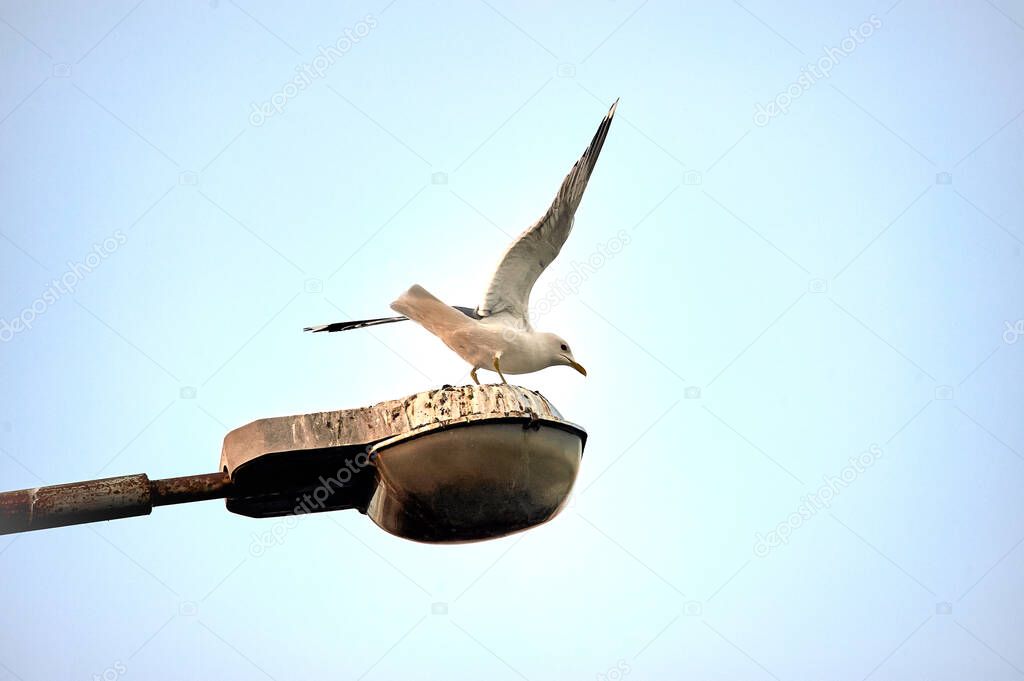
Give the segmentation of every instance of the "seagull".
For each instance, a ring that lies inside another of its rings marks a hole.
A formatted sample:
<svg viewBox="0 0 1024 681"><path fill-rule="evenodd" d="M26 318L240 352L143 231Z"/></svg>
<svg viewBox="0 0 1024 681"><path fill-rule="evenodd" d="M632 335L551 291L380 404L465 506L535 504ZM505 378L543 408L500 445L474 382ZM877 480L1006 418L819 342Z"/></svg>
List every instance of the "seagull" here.
<svg viewBox="0 0 1024 681"><path fill-rule="evenodd" d="M519 236L506 251L493 274L482 300L476 308L447 305L418 284L410 288L389 305L399 316L340 322L304 328L309 332L336 332L412 320L439 338L452 350L471 365L470 377L479 385L478 369L493 370L507 386L506 374L527 374L552 366L569 366L586 377L587 371L574 357L568 342L556 334L534 330L529 321L528 304L532 289L540 275L559 253L573 226L574 217L607 135L618 103L617 99L601 122L590 144L565 178L552 203L543 216Z"/></svg>

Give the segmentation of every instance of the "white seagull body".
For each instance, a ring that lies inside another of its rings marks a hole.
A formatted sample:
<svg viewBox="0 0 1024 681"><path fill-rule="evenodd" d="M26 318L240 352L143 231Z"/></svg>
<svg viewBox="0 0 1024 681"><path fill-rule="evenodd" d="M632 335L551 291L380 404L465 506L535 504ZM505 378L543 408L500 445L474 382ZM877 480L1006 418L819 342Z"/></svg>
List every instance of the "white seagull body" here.
<svg viewBox="0 0 1024 681"><path fill-rule="evenodd" d="M504 374L524 374L559 365L570 366L586 376L586 371L575 359L567 342L555 334L533 330L529 320L528 304L532 289L540 275L559 253L572 228L575 214L606 137L617 106L617 99L600 125L590 144L564 180L552 204L541 218L518 237L507 250L496 268L482 301L475 309L448 306L419 285L414 285L391 304L391 308L403 316L344 322L306 328L312 332L346 330L411 319L441 339L447 346L471 365L471 376L478 385L477 369L494 370L505 383Z"/></svg>

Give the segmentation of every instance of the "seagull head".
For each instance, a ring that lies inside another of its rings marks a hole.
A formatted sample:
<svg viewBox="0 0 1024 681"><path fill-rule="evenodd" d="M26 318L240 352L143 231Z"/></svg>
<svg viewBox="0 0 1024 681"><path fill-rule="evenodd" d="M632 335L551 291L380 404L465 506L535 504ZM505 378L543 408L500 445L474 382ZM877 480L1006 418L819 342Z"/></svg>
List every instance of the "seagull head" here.
<svg viewBox="0 0 1024 681"><path fill-rule="evenodd" d="M571 367L586 377L587 373L585 368L575 360L571 349L567 341L553 333L543 333L542 336L545 354L549 362L548 366L566 365Z"/></svg>

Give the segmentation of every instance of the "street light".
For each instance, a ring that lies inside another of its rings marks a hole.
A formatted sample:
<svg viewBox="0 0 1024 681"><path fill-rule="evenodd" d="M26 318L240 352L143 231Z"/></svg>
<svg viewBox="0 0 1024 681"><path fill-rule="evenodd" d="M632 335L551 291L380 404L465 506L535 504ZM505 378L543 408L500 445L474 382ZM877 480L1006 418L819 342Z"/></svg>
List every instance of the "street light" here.
<svg viewBox="0 0 1024 681"><path fill-rule="evenodd" d="M218 473L151 481L142 474L0 493L0 534L4 534L149 514L153 507L225 497L228 511L258 518L357 508L383 529L401 538L434 543L466 542L504 536L550 520L563 508L577 475L587 432L566 420L542 394L514 385L445 387L363 408L259 419L226 434Z"/></svg>

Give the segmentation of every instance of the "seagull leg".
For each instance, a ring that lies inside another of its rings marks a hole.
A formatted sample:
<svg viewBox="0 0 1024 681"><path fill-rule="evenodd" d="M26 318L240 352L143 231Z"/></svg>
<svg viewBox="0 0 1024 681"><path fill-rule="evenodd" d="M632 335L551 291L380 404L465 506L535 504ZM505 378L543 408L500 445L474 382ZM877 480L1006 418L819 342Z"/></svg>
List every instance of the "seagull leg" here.
<svg viewBox="0 0 1024 681"><path fill-rule="evenodd" d="M476 385L481 385L478 379L477 374L477 368L475 367L470 371L470 375Z"/></svg>
<svg viewBox="0 0 1024 681"><path fill-rule="evenodd" d="M494 359L493 364L495 370L499 375L503 384L509 385L507 381L501 371L499 363L500 356L496 355Z"/></svg>

